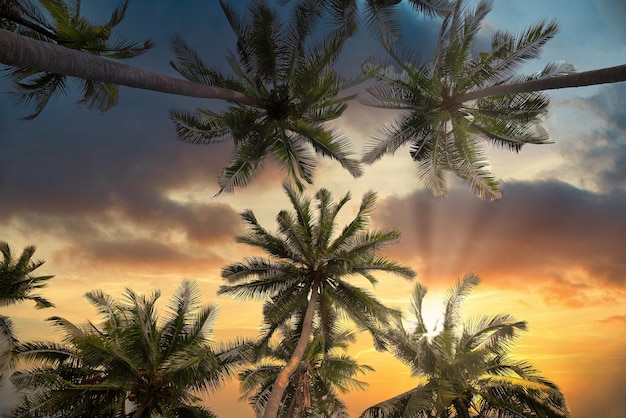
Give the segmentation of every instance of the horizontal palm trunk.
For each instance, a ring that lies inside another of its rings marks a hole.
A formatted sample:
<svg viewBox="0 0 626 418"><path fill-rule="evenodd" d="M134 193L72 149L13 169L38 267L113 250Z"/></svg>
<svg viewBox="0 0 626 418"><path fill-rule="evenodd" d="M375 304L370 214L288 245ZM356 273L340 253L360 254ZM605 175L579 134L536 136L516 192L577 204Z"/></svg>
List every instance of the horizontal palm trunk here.
<svg viewBox="0 0 626 418"><path fill-rule="evenodd" d="M94 81L105 82L135 88L191 97L219 99L249 105L262 107L266 104L264 100L248 96L239 92L219 87L186 81L107 59L64 47L48 42L41 41L0 29L0 63L16 67L21 67Z"/></svg>
<svg viewBox="0 0 626 418"><path fill-rule="evenodd" d="M458 97L457 101L461 103L466 101L479 99L496 95L526 93L536 91L587 86L621 82L626 81L626 63L624 65L558 76L549 77L525 82L510 84L505 84L494 86L468 93Z"/></svg>

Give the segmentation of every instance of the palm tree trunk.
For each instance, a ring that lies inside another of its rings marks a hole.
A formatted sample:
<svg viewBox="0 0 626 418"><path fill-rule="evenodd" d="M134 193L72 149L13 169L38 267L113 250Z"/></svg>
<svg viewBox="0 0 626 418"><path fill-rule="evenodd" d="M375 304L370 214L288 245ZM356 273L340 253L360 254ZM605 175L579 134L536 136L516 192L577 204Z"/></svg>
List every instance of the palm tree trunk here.
<svg viewBox="0 0 626 418"><path fill-rule="evenodd" d="M319 294L319 282L315 281L313 286L305 315L303 319L302 329L296 346L288 362L280 372L273 383L272 390L268 398L263 416L263 418L276 418L279 410L282 398L287 386L290 377L295 372L303 357L312 331L313 320Z"/></svg>
<svg viewBox="0 0 626 418"><path fill-rule="evenodd" d="M26 37L0 28L0 63L16 67L23 67L68 76L142 89L192 97L219 99L249 105L262 107L266 104L264 100L248 96L232 90L178 79L82 52L46 42Z"/></svg>
<svg viewBox="0 0 626 418"><path fill-rule="evenodd" d="M133 414L131 418L141 418L144 413L149 407L152 402L153 397L152 399L151 397L147 402L143 402L139 407Z"/></svg>
<svg viewBox="0 0 626 418"><path fill-rule="evenodd" d="M624 65L558 76L548 77L519 83L498 85L475 91L465 94L456 99L460 103L471 100L475 100L490 96L498 95L524 93L537 91L604 84L620 82L626 81L626 63Z"/></svg>
<svg viewBox="0 0 626 418"><path fill-rule="evenodd" d="M454 399L453 404L457 414L460 418L471 418L470 414L469 413L469 409L465 399L461 398L458 398Z"/></svg>

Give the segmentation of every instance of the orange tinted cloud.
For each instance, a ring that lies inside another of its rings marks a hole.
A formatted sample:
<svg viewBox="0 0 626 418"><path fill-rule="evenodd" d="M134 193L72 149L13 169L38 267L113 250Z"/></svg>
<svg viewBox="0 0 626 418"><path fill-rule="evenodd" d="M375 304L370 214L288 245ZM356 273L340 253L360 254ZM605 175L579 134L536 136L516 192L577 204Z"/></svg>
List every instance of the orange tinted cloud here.
<svg viewBox="0 0 626 418"><path fill-rule="evenodd" d="M427 193L418 191L403 197L391 197L381 200L373 216L376 225L401 228L401 243L390 248L388 252L406 261L415 263L421 280L429 281L453 278L469 271L492 277L503 287L532 284L541 287L545 280L572 289L601 285L611 288L621 288L626 282L626 250L623 245L623 238L626 234L626 193L613 193L609 196L581 190L564 183L546 181L534 183L507 183L505 187L506 198L494 203L481 202L466 191L452 191L445 200L432 199Z"/></svg>

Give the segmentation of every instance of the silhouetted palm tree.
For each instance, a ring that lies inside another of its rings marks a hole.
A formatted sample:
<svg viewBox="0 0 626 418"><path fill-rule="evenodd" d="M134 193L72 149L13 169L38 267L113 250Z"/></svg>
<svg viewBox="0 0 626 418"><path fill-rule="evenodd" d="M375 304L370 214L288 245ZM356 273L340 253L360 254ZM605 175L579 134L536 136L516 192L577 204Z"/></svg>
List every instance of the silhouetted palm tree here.
<svg viewBox="0 0 626 418"><path fill-rule="evenodd" d="M368 366L359 364L345 352L348 344L354 342L355 336L353 332L335 326L330 333L323 335L320 328L316 326L299 366L291 377L284 394L278 414L279 418L328 417L347 416L344 404L339 397L339 393L346 393L351 390L365 390L366 384L355 377L373 369ZM298 327L294 322L280 327L279 340L271 345L264 354L261 360L240 374L241 385L244 399L248 399L258 415L262 414L273 384L282 367L289 361L299 338Z"/></svg>
<svg viewBox="0 0 626 418"><path fill-rule="evenodd" d="M264 316L269 325L268 336L280 325L297 316L299 320L299 339L291 357L274 382L263 417L276 418L282 397L291 376L297 369L305 353L315 321L319 321L322 334L327 333L334 320L335 309L341 312L357 324L360 329L369 330L376 337L379 326L387 322L393 311L383 305L369 293L348 283L345 279L354 276L362 276L374 285L377 281L372 272L387 272L411 279L415 274L412 270L377 254L380 249L398 239L400 233L396 230L367 232L368 215L373 208L376 197L375 192L368 192L363 197L357 215L335 237L338 212L351 199L348 193L335 204L330 192L323 188L316 193L317 217L313 210L311 200L285 183L284 189L294 208L293 213L283 209L277 216L278 230L276 234L266 231L258 222L252 211L245 211L242 216L249 226L249 234L237 238L238 242L254 246L268 253L269 258L254 257L223 267L222 276L230 284L220 287L218 294L228 294L242 299L255 298L269 298L264 307Z"/></svg>
<svg viewBox="0 0 626 418"><path fill-rule="evenodd" d="M569 416L563 396L556 385L542 377L536 369L526 361L511 359L508 354L520 331L526 330L526 323L506 314L477 317L461 323L460 304L472 288L479 284L479 278L471 273L456 282L444 302L445 308L442 327L429 330L425 323L422 309L426 288L420 284L416 285L411 304L412 317L408 320L415 326L407 331L400 322L385 333L394 354L411 368L412 375L421 379L415 388L371 407L362 414L360 418L405 418L492 417L507 418L530 417L562 418Z"/></svg>
<svg viewBox="0 0 626 418"><path fill-rule="evenodd" d="M32 260L35 250L35 246L27 246L18 258L14 257L9 246L6 242L0 242L0 252L2 256L0 263L0 308L25 301L34 301L37 309L53 307L54 305L36 292L47 285L45 282L54 276L37 276L33 273L45 262ZM15 335L14 325L10 318L4 315L0 315L0 377L13 367L15 360L12 355L12 351L18 341Z"/></svg>
<svg viewBox="0 0 626 418"><path fill-rule="evenodd" d="M0 242L0 252L2 255L2 260L0 260L0 306L6 306L25 301L34 301L37 309L53 307L54 305L45 298L34 292L47 286L45 282L55 276L37 276L33 274L35 270L43 265L44 261L33 260L32 258L35 252L35 246L29 246L24 248L19 258L14 258L9 245L5 242Z"/></svg>
<svg viewBox="0 0 626 418"><path fill-rule="evenodd" d="M193 113L182 111L171 111L171 117L176 125L178 137L182 141L199 144L208 144L232 139L235 146L232 159L219 178L220 191L231 192L235 187L244 186L260 171L267 157L272 157L298 186L302 188L302 182L312 183L316 164L316 155L332 158L355 177L362 175L359 164L351 155L350 144L343 136L328 126L327 122L341 116L352 96L340 96L340 91L348 85L332 69L344 43L354 31L343 26L320 39L313 40L313 29L318 21L318 8L315 2L303 2L295 6L287 22L281 22L281 15L262 0L249 1L247 13L239 13L225 1L220 3L237 38L237 51L228 58L233 76L225 75L207 66L194 51L180 38L174 39L175 69L189 81L231 89L266 103L262 108L234 103L222 113L201 109Z"/></svg>
<svg viewBox="0 0 626 418"><path fill-rule="evenodd" d="M155 305L160 295L158 290L146 297L126 288L123 302L117 302L103 291L93 291L86 294L87 299L104 319L103 323L78 326L60 317L49 318L65 334L62 343L40 342L20 344L15 350L20 359L35 361L36 367L15 373L11 378L16 387L27 392L15 413L16 417L48 416L77 417L214 417L209 410L196 404L199 393L215 391L228 378L233 377L237 371L236 366L243 361L243 344L234 342L216 347L208 335L218 314L216 305L201 306L199 290L195 282L185 280L180 285L159 322Z"/></svg>
<svg viewBox="0 0 626 418"><path fill-rule="evenodd" d="M141 44L126 40L113 35L113 30L123 20L128 4L128 0L124 1L113 12L108 22L102 25L96 25L80 16L81 0L40 0L36 4L29 0L15 0L11 7L0 7L0 15L6 22L11 22L19 34L93 55L117 59L124 59L137 56L154 46L149 40ZM67 76L53 71L42 71L26 66L18 66L8 72L10 78L14 81L17 91L13 92L13 97L17 103L35 106L35 112L24 119L32 119L39 115L54 94L66 94L69 81ZM118 86L109 82L94 81L90 79L72 79L80 88L83 98L79 103L89 108L95 108L101 111L107 111L118 102Z"/></svg>
<svg viewBox="0 0 626 418"><path fill-rule="evenodd" d="M557 33L556 22L541 22L516 35L497 30L492 36L491 51L478 53L476 44L478 32L486 15L490 10L490 2L482 0L474 11L466 11L459 0L452 15L444 20L439 38L439 45L431 63L425 64L401 46L385 44L392 61L369 60L363 67L368 72L377 71L376 77L382 82L369 89L374 99L364 102L372 106L402 110L403 114L392 125L384 127L370 144L362 161L371 163L406 144L410 145L410 155L417 164L419 178L434 195L443 195L446 190L446 172L450 171L468 183L478 197L492 200L501 197L500 187L491 172L488 159L483 150L483 144L488 143L518 152L525 143L542 144L550 142L547 132L538 125L549 104L548 97L537 90L579 86L626 80L626 66L577 74L564 74L572 72L572 66L566 63L551 63L540 73L528 76L515 75L515 69L528 60L538 57L544 44Z"/></svg>

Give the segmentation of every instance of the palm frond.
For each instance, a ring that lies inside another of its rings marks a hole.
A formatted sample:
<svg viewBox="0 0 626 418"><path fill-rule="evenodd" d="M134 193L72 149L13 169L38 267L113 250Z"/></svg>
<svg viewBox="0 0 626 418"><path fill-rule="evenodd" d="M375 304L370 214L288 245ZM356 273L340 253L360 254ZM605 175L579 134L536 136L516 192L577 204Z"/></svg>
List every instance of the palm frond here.
<svg viewBox="0 0 626 418"><path fill-rule="evenodd" d="M301 136L302 140L307 142L311 145L318 155L331 158L336 161L354 177L360 177L362 174L362 170L357 160L352 158L351 148L351 144L345 137L337 135L330 130L319 128L307 123L303 120L299 120L289 125L289 129Z"/></svg>
<svg viewBox="0 0 626 418"><path fill-rule="evenodd" d="M263 166L264 152L262 151L257 154L257 156L252 156L252 150L257 150L265 146L252 145L248 141L246 147L241 153L240 150L234 150L232 158L228 166L223 169L218 179L220 189L215 196L225 193L233 193L236 187L245 187L254 177L258 175ZM252 159L247 158L249 155Z"/></svg>
<svg viewBox="0 0 626 418"><path fill-rule="evenodd" d="M358 212L352 221L342 229L341 233L332 242L329 248L332 252L342 249L349 241L354 236L359 232L367 228L369 220L368 218L373 208L377 198L376 192L372 191L368 191L364 195L361 201Z"/></svg>
<svg viewBox="0 0 626 418"><path fill-rule="evenodd" d="M118 92L118 86L110 83L96 82L90 80L80 81L82 87L81 90L83 97L79 102L79 106L84 106L90 109L97 109L102 112L105 112L117 105L119 97Z"/></svg>
<svg viewBox="0 0 626 418"><path fill-rule="evenodd" d="M458 321L460 313L459 310L462 302L472 289L480 283L480 278L476 275L472 273L468 273L461 278L459 278L453 287L449 290L445 304L446 305L444 313L444 325L443 323L444 330L452 330Z"/></svg>
<svg viewBox="0 0 626 418"><path fill-rule="evenodd" d="M455 145L453 151L448 153L449 159L449 164L448 168L460 178L466 181L476 196L482 199L491 201L499 199L502 195L499 183L493 175L490 168L490 164L484 151L479 145L477 138L468 134L467 121L463 118L455 118L452 122L454 139Z"/></svg>

